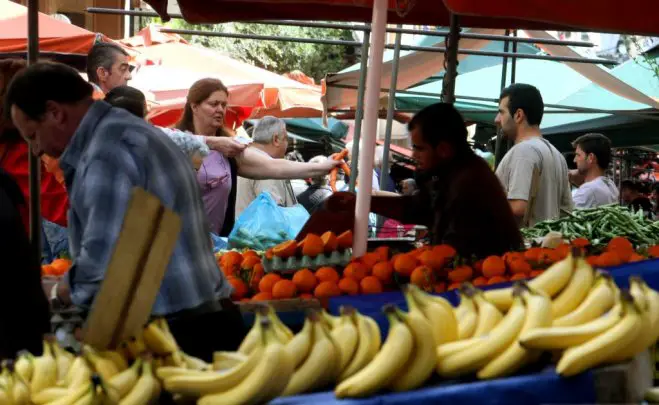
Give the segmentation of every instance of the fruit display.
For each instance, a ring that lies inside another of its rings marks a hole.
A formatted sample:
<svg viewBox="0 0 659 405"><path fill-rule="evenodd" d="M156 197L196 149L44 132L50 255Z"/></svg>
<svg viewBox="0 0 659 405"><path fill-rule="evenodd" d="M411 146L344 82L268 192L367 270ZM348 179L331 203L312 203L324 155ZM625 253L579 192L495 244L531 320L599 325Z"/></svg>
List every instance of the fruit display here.
<svg viewBox="0 0 659 405"><path fill-rule="evenodd" d="M70 268L72 263L70 259L64 258L57 258L48 264L42 265L41 269L42 271L42 275L45 276L60 277L66 273L67 273Z"/></svg>

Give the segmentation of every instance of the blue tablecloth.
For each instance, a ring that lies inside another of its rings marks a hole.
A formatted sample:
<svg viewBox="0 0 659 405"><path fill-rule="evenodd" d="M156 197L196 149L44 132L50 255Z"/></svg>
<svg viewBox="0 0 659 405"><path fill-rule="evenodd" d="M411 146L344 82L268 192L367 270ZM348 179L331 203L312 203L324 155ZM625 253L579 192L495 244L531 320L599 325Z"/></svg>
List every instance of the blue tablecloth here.
<svg viewBox="0 0 659 405"><path fill-rule="evenodd" d="M558 376L552 368L543 372L488 381L477 381L464 383L448 382L408 392L398 393L388 393L363 399L337 400L332 392L324 392L276 399L270 403L274 405L305 405L309 404L318 405L340 404L351 405L387 405L436 404L520 405L549 404L578 404L595 403L596 399L593 374L588 372L569 378L563 378Z"/></svg>

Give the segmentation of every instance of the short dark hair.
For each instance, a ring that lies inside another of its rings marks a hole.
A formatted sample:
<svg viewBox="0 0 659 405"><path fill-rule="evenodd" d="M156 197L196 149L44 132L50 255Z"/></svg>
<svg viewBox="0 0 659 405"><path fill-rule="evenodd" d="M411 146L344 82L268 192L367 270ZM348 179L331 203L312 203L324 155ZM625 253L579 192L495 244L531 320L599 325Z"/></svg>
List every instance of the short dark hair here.
<svg viewBox="0 0 659 405"><path fill-rule="evenodd" d="M144 94L138 89L128 86L118 86L107 93L104 100L115 107L123 108L124 109L140 118L144 118L146 115L146 99Z"/></svg>
<svg viewBox="0 0 659 405"><path fill-rule="evenodd" d="M544 109L544 104L541 93L537 88L531 85L522 83L516 83L509 86L502 91L499 100L500 101L507 97L508 99L508 106L510 114L514 115L517 110L521 109L525 114L528 124L532 126L539 126L542 120Z"/></svg>
<svg viewBox="0 0 659 405"><path fill-rule="evenodd" d="M464 120L461 114L452 104L446 103L437 103L424 108L415 115L408 124L408 129L410 132L417 128L420 129L423 139L435 148L442 141L447 142L457 149L461 149L470 148L467 139L468 134Z"/></svg>
<svg viewBox="0 0 659 405"><path fill-rule="evenodd" d="M30 66L16 74L10 84L5 97L5 113L9 114L11 107L15 105L32 120L38 120L45 113L47 101L52 101L63 104L73 104L87 99L91 100L93 89L91 85L84 80L76 70L64 64L53 62L40 62Z"/></svg>
<svg viewBox="0 0 659 405"><path fill-rule="evenodd" d="M589 133L579 137L571 143L574 148L578 147L587 155L592 153L597 159L597 164L601 169L606 170L608 167L611 160L611 141L604 135L597 133Z"/></svg>
<svg viewBox="0 0 659 405"><path fill-rule="evenodd" d="M109 71L114 63L117 54L128 56L128 52L120 46L114 43L104 42L97 42L92 47L88 53L87 58L87 72L88 80L96 84L99 82L97 71L98 67L102 67Z"/></svg>

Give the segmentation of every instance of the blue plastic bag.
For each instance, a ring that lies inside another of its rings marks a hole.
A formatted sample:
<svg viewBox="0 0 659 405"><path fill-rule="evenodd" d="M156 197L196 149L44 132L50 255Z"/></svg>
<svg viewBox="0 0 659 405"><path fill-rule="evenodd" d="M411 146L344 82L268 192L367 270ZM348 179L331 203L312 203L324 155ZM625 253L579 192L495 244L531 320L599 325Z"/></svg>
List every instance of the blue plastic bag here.
<svg viewBox="0 0 659 405"><path fill-rule="evenodd" d="M229 236L229 248L246 248L263 251L285 241L294 239L310 216L303 207L291 207L287 208L279 207L269 193L263 192L251 203L247 207L238 218Z"/></svg>

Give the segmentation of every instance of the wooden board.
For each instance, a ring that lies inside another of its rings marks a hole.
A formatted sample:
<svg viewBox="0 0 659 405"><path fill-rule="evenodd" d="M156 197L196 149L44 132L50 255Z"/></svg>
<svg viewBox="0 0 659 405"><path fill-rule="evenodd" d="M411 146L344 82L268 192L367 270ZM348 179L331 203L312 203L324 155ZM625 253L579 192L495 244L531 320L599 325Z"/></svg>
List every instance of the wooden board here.
<svg viewBox="0 0 659 405"><path fill-rule="evenodd" d="M178 232L172 234L171 225L167 225L168 231L166 236L158 235L162 218L169 217L158 199L143 189L135 188L127 209L119 236L103 280L83 329L83 341L99 349L114 349L120 342L121 337L138 331L135 327L139 319L143 319L142 323L146 321L152 309L143 305L149 302L153 303L174 245L171 241L165 242L160 239L178 237ZM140 281L148 264L150 263L150 283L158 287L144 290L137 290L144 287ZM157 240L160 247L158 254L166 259L155 262L155 257L149 262L149 253ZM132 330L124 330L129 313L132 309L138 313L130 313ZM132 307L132 303L136 296L140 296L140 304ZM171 245L169 252L165 249Z"/></svg>

